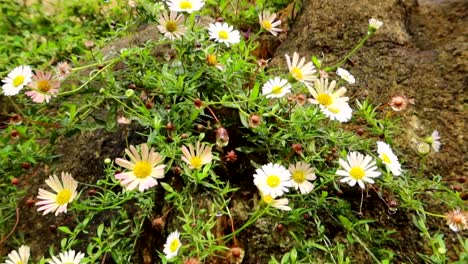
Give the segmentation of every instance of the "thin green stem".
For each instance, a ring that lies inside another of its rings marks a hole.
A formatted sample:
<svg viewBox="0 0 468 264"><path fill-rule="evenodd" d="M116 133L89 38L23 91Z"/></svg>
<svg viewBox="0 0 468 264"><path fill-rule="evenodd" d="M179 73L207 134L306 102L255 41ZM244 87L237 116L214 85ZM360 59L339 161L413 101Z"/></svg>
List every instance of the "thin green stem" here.
<svg viewBox="0 0 468 264"><path fill-rule="evenodd" d="M373 34L373 32L372 32L368 34L367 34L344 58L336 64L330 67L326 67L324 70L327 72L335 70L348 60L355 52L361 48L364 44Z"/></svg>

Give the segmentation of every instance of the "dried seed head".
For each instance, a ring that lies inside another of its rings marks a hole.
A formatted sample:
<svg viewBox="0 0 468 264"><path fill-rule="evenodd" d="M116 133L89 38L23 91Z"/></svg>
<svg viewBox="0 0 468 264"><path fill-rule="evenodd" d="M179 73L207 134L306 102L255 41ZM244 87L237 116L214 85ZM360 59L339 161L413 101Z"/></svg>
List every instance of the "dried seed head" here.
<svg viewBox="0 0 468 264"><path fill-rule="evenodd" d="M9 123L12 125L20 125L22 122L22 117L20 116L21 115L16 114L12 115L9 119Z"/></svg>
<svg viewBox="0 0 468 264"><path fill-rule="evenodd" d="M17 185L19 184L19 179L17 178L12 178L11 180L11 184L16 186Z"/></svg>
<svg viewBox="0 0 468 264"><path fill-rule="evenodd" d="M276 230L279 232L282 232L284 229L284 225L280 223L276 226Z"/></svg>
<svg viewBox="0 0 468 264"><path fill-rule="evenodd" d="M30 207L34 206L36 202L35 198L31 197L29 197L25 202L26 206Z"/></svg>
<svg viewBox="0 0 468 264"><path fill-rule="evenodd" d="M22 168L26 170L27 170L31 168L31 163L27 162L23 162L21 165Z"/></svg>
<svg viewBox="0 0 468 264"><path fill-rule="evenodd" d="M302 106L303 105L307 102L307 97L303 94L298 94L296 97L296 101L298 105Z"/></svg>
<svg viewBox="0 0 468 264"><path fill-rule="evenodd" d="M10 132L10 136L14 139L18 139L20 135L18 131L16 130L14 130Z"/></svg>
<svg viewBox="0 0 468 264"><path fill-rule="evenodd" d="M249 124L252 128L256 128L260 125L262 121L262 117L260 115L256 114L251 114L249 118Z"/></svg>
<svg viewBox="0 0 468 264"><path fill-rule="evenodd" d="M161 218L155 218L152 222L152 224L153 228L157 229L161 229L165 223L163 219Z"/></svg>
<svg viewBox="0 0 468 264"><path fill-rule="evenodd" d="M175 126L174 127L173 123L170 122L166 124L166 128L169 132L170 131L174 130Z"/></svg>
<svg viewBox="0 0 468 264"><path fill-rule="evenodd" d="M226 161L231 162L235 162L237 160L237 156L234 150L229 151L225 156L226 160Z"/></svg>
<svg viewBox="0 0 468 264"><path fill-rule="evenodd" d="M294 143L293 145L292 143L292 149L296 152L294 153L301 154L303 150L302 145L298 143Z"/></svg>
<svg viewBox="0 0 468 264"><path fill-rule="evenodd" d="M194 100L194 104L197 109L198 109L202 108L203 104L203 101L202 103L201 99L198 98Z"/></svg>

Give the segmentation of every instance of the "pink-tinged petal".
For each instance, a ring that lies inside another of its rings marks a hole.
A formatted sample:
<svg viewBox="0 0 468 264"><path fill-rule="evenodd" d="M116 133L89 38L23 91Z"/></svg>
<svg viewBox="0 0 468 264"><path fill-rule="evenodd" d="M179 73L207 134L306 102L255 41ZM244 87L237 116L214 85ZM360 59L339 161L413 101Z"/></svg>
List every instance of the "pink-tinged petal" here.
<svg viewBox="0 0 468 264"><path fill-rule="evenodd" d="M115 161L117 165L118 165L127 169L132 170L133 170L135 164L134 163L127 160L121 158L117 158Z"/></svg>

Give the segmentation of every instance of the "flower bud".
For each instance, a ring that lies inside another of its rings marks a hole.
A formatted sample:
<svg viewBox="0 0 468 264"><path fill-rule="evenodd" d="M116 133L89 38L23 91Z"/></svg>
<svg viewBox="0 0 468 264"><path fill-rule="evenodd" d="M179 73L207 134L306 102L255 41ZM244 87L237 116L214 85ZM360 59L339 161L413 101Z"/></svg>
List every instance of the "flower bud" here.
<svg viewBox="0 0 468 264"><path fill-rule="evenodd" d="M125 96L129 98L133 96L134 94L134 90L130 89L127 89L125 93Z"/></svg>
<svg viewBox="0 0 468 264"><path fill-rule="evenodd" d="M229 136L227 130L223 127L219 127L216 131L216 145L221 148L227 146L229 142Z"/></svg>

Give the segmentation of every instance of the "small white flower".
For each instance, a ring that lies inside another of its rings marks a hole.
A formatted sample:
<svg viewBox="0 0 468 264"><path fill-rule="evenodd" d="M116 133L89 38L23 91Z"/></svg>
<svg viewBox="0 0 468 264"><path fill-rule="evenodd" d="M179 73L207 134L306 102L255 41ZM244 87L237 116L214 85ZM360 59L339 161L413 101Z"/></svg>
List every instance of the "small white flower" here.
<svg viewBox="0 0 468 264"><path fill-rule="evenodd" d="M298 81L304 83L305 85L309 87L311 82L315 81L317 79L315 67L312 62L305 63L305 57L302 57L299 61L299 54L295 52L294 51L292 61L288 54L285 54L286 60L290 74Z"/></svg>
<svg viewBox="0 0 468 264"><path fill-rule="evenodd" d="M371 156L361 154L361 153L352 151L347 155L347 160L339 159L339 163L344 170L337 170L336 174L345 177L339 181L342 182L347 182L351 186L358 184L363 190L365 187L364 182L374 183L373 178L379 177L381 174L377 169L373 160Z"/></svg>
<svg viewBox="0 0 468 264"><path fill-rule="evenodd" d="M342 68L338 68L336 73L337 73L338 77L339 76L344 80L350 84L354 84L355 82L355 77L348 71Z"/></svg>
<svg viewBox="0 0 468 264"><path fill-rule="evenodd" d="M314 187L314 185L308 180L315 180L316 176L314 172L314 169L310 167L311 166L304 162L297 162L295 165L291 164L288 169L291 173L291 179L292 185L296 190L300 190L301 194L306 194L312 191Z"/></svg>
<svg viewBox="0 0 468 264"><path fill-rule="evenodd" d="M27 264L29 260L30 254L30 247L28 246L23 245L17 250L19 251L15 250L11 251L8 255L8 259L3 263L5 264Z"/></svg>
<svg viewBox="0 0 468 264"><path fill-rule="evenodd" d="M1 81L5 84L2 85L3 93L6 96L10 96L17 95L23 87L31 82L33 75L32 70L30 66L19 66L15 68L7 75L7 77Z"/></svg>
<svg viewBox="0 0 468 264"><path fill-rule="evenodd" d="M350 120L352 116L352 110L348 103L341 98L338 98L333 104L326 107L320 106L322 113L323 113L329 118L333 121L334 120L341 122L346 122Z"/></svg>
<svg viewBox="0 0 468 264"><path fill-rule="evenodd" d="M270 205L272 207L279 209L279 210L290 211L292 210L292 208L288 206L289 201L287 198L275 199L270 195L263 195L262 193L262 200L266 203Z"/></svg>
<svg viewBox="0 0 468 264"><path fill-rule="evenodd" d="M440 140L441 138L439 132L436 130L434 130L431 135L430 137L426 138L426 140L425 141L430 144L434 152L439 152L440 150L441 144Z"/></svg>
<svg viewBox="0 0 468 264"><path fill-rule="evenodd" d="M401 175L401 165L398 160L398 158L393 152L389 145L381 141L377 141L377 151L379 155L379 157L386 166L392 173L393 175L397 176Z"/></svg>
<svg viewBox="0 0 468 264"><path fill-rule="evenodd" d="M263 195L271 195L273 199L282 195L286 192L288 192L288 187L292 187L291 178L291 173L283 166L278 164L268 163L267 165L263 165L260 169L256 169L256 174L254 174L254 183Z"/></svg>
<svg viewBox="0 0 468 264"><path fill-rule="evenodd" d="M350 120L352 115L352 110L348 103L348 97L342 97L346 92L346 88L342 87L336 91L334 91L336 85L336 81L332 81L329 86L327 78L321 78L316 80L313 87L308 87L309 91L313 97L313 99L309 99L309 102L313 104L318 104L324 114L332 120L336 120L340 122L345 122Z"/></svg>
<svg viewBox="0 0 468 264"><path fill-rule="evenodd" d="M447 220L447 225L449 225L450 229L454 231L454 232L458 232L463 230L468 229L468 216L467 212L464 212L459 209L461 208L457 208L452 211L451 211L446 214Z"/></svg>
<svg viewBox="0 0 468 264"><path fill-rule="evenodd" d="M167 38L171 40L180 39L185 34L186 30L186 29L182 24L183 15L181 14L177 16L177 12L171 12L168 14L167 12L163 12L159 18L159 25L157 26L160 32Z"/></svg>
<svg viewBox="0 0 468 264"><path fill-rule="evenodd" d="M383 24L383 22L379 20L372 18L370 19L369 20L369 32L371 31L373 32L379 29Z"/></svg>
<svg viewBox="0 0 468 264"><path fill-rule="evenodd" d="M279 25L281 25L281 20L273 21L275 20L277 16L275 13L271 14L267 11L265 11L259 14L259 22L261 27L268 31L275 36L277 36L279 32L282 32L282 29L278 28Z"/></svg>
<svg viewBox="0 0 468 264"><path fill-rule="evenodd" d="M180 240L180 235L179 231L176 230L169 235L164 246L164 250L163 250L165 254L167 259L170 259L176 256L177 256L179 250L182 245L182 244Z"/></svg>
<svg viewBox="0 0 468 264"><path fill-rule="evenodd" d="M190 13L197 11L199 11L204 5L204 1L202 0L170 0L166 2L170 10L176 12L185 12L183 11Z"/></svg>
<svg viewBox="0 0 468 264"><path fill-rule="evenodd" d="M80 252L79 251L76 255L74 250L68 250L70 251L63 252L59 254L60 259L55 256L52 256L52 261L47 262L50 264L79 264L84 257L85 256L84 253Z"/></svg>
<svg viewBox="0 0 468 264"><path fill-rule="evenodd" d="M210 39L214 39L215 41L220 43L224 43L229 47L230 44L235 44L240 42L240 35L239 31L232 29L234 28L226 23L222 23L216 22L217 23L210 24L208 29L209 33Z"/></svg>
<svg viewBox="0 0 468 264"><path fill-rule="evenodd" d="M262 94L267 96L265 97L267 98L278 98L282 97L291 91L291 84L288 83L288 81L279 77L274 77L276 78L268 80L263 86L262 89Z"/></svg>

